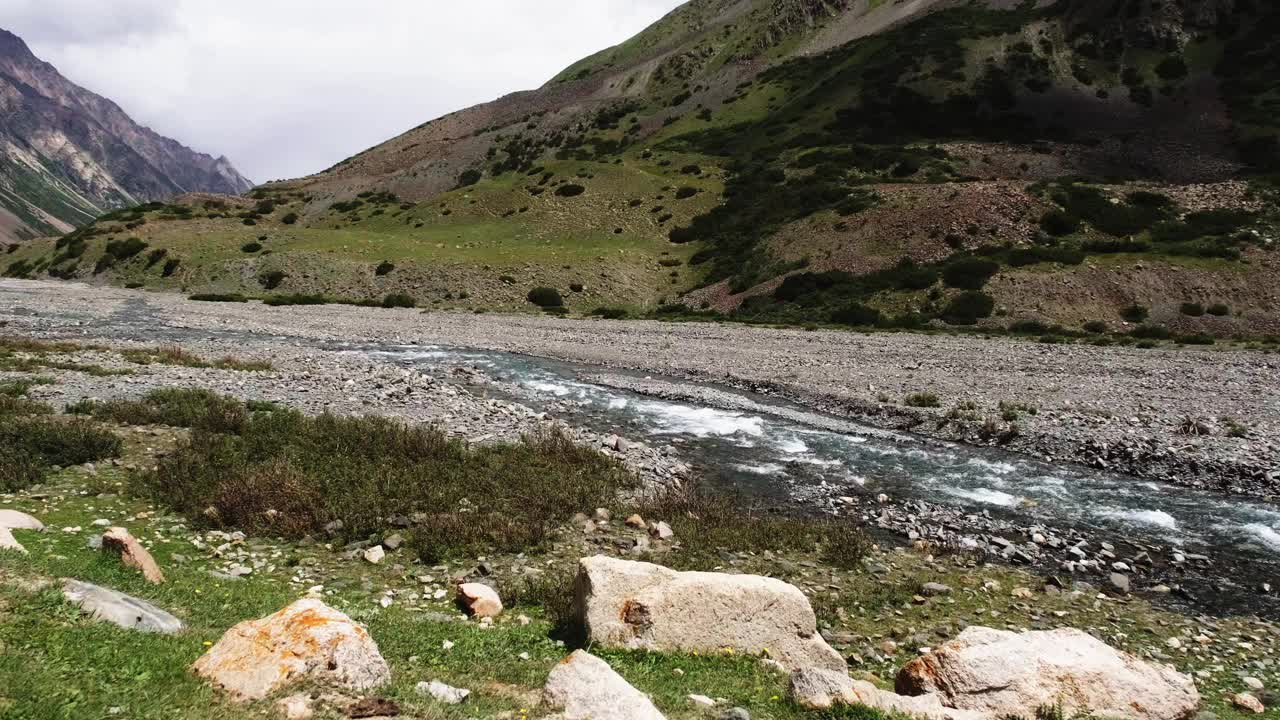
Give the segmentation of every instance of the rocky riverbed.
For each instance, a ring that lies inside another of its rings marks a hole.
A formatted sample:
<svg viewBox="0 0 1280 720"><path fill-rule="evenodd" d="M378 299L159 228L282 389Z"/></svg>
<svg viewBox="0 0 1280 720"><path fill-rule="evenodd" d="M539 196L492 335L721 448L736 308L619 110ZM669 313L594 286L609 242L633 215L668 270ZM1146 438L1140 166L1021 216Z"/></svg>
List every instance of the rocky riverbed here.
<svg viewBox="0 0 1280 720"><path fill-rule="evenodd" d="M178 296L72 284L5 280L0 283L0 314L14 327L33 333L107 337L122 332L119 320L132 316L156 326L215 334L228 331L336 342L424 343L515 352L614 368L626 368L722 384L789 399L818 410L880 426L969 443L993 445L1055 461L1079 463L1145 478L1262 497L1280 495L1280 355L1256 351L1188 348L1147 349L1043 344L1013 339L895 333L808 332L727 325L585 320L373 309L342 306L271 308L255 304L194 303ZM934 394L937 408L907 406L908 396Z"/></svg>
<svg viewBox="0 0 1280 720"><path fill-rule="evenodd" d="M471 442L510 440L574 414L574 401L539 398L523 385L458 359L407 366L354 348L437 345L517 352L602 366L602 371L580 371L581 380L640 394L729 410L766 412L837 433L879 425L891 441L906 429L917 437L1003 447L1059 463L1077 463L1195 487L1272 497L1276 494L1279 363L1274 355L1243 351L1143 350L1064 346L965 337L784 331L737 327L441 314L342 307L288 308L190 302L178 297L78 285L6 281L0 282L0 333L79 339L122 349L178 343L192 353L272 362L272 372L254 373L128 363L112 350L80 352L76 361L132 373L118 376L56 371L58 383L33 390L40 399L66 404L87 398L135 397L160 386L202 387L248 399L278 402L311 413L376 414L434 423ZM1100 535L927 501L851 493L847 487L790 473L781 480L795 500L827 512L854 516L919 545L972 551L1091 581L1120 593L1140 590L1192 599L1254 595L1275 599L1274 583L1216 563L1212 555L1122 534ZM567 429L575 438L620 458L653 488L680 486L694 474L678 441L632 437L625 426L587 428L580 425ZM933 393L938 407L909 407L903 400L913 393ZM694 384L646 376L644 371L717 383ZM788 398L794 405L763 404L769 397ZM756 400L724 388L753 389Z"/></svg>

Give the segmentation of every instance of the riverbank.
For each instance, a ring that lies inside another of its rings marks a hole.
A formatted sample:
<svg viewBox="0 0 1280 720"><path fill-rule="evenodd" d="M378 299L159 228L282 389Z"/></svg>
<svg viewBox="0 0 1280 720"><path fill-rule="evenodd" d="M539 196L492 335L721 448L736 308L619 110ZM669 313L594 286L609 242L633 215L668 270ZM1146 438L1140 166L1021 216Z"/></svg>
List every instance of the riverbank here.
<svg viewBox="0 0 1280 720"><path fill-rule="evenodd" d="M1048 345L1015 339L923 334L781 330L722 325L590 320L370 309L344 306L272 308L254 304L200 303L177 296L72 284L7 280L0 283L0 316L26 335L112 337L122 318L217 336L228 331L331 342L421 343L514 352L611 368L655 373L730 386L791 400L810 408L885 428L978 445L996 445L1047 460L1081 464L1146 479L1270 499L1280 494L1280 356L1257 351Z"/></svg>

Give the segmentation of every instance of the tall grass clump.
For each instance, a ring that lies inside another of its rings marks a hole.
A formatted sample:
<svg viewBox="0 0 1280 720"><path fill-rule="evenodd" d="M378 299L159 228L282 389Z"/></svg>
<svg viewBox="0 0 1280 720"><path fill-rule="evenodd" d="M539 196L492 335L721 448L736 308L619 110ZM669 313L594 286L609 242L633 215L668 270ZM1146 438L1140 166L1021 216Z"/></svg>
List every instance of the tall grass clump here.
<svg viewBox="0 0 1280 720"><path fill-rule="evenodd" d="M152 391L139 400L83 401L67 408L68 413L93 417L98 420L131 426L160 425L195 428L216 432L238 432L243 426L250 412L242 402L202 389L164 388Z"/></svg>
<svg viewBox="0 0 1280 720"><path fill-rule="evenodd" d="M71 466L119 456L123 445L119 437L85 420L75 419L69 421L45 417L33 417L35 413L47 414L48 407L22 400L27 406L15 408L10 402L0 399L0 491L15 492L39 483L53 466ZM14 412L7 415L4 410L6 405Z"/></svg>
<svg viewBox="0 0 1280 720"><path fill-rule="evenodd" d="M347 537L364 537L388 527L392 518L412 518L411 544L426 563L463 553L533 551L576 512L587 511L613 500L620 489L634 485L634 480L619 464L552 431L527 436L517 443L472 447L434 427L413 426L380 417L308 417L290 410L249 414L237 428L212 429L211 422L194 422L192 435L154 470L136 475L137 484L153 497L205 525L268 533L295 539L339 526Z"/></svg>

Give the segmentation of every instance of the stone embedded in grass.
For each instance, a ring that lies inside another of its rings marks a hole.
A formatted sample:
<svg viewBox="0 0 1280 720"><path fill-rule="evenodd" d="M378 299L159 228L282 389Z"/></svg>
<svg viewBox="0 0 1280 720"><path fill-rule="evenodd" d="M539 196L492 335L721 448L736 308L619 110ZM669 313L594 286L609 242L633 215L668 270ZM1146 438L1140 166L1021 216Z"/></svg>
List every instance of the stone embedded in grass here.
<svg viewBox="0 0 1280 720"><path fill-rule="evenodd" d="M66 599L98 619L112 623L124 628L153 633L173 634L182 630L184 626L179 619L149 603L113 590L77 580L69 579L64 582L63 593Z"/></svg>
<svg viewBox="0 0 1280 720"><path fill-rule="evenodd" d="M665 720L663 716L650 699L628 683L604 661L582 650L577 650L559 663L549 674L544 690L545 701L553 709L562 711L564 720Z"/></svg>
<svg viewBox="0 0 1280 720"><path fill-rule="evenodd" d="M1265 706L1253 695L1249 693L1239 693L1232 696L1231 699L1232 705L1241 710L1258 714L1265 712Z"/></svg>
<svg viewBox="0 0 1280 720"><path fill-rule="evenodd" d="M458 599L460 603L472 617L481 618L491 618L499 616L503 610L503 604L497 592L489 586L481 583L463 583L458 586Z"/></svg>
<svg viewBox="0 0 1280 720"><path fill-rule="evenodd" d="M774 658L790 669L810 666L845 672L847 663L818 635L815 614L806 596L797 588L779 580L759 576L696 572L678 572L653 564L597 556L579 561L574 613L587 632L588 639L605 647L661 651L722 652L729 650Z"/></svg>
<svg viewBox="0 0 1280 720"><path fill-rule="evenodd" d="M344 614L329 607L317 599L302 599L268 617L244 622L233 627L192 666L196 673L223 689L237 701L262 699L284 686L305 680L316 680L354 690L367 690L390 681L390 669L367 631Z"/></svg>
<svg viewBox="0 0 1280 720"><path fill-rule="evenodd" d="M385 549L380 545L376 545L367 549L363 552L363 556L366 561L372 564L380 564L385 557Z"/></svg>
<svg viewBox="0 0 1280 720"><path fill-rule="evenodd" d="M102 535L102 550L118 555L124 565L140 570L147 581L157 585L165 581L164 575L151 555L141 543L129 533L127 529L120 527L112 527Z"/></svg>
<svg viewBox="0 0 1280 720"><path fill-rule="evenodd" d="M0 528L12 530L25 530L42 531L46 528L41 521L28 514L14 510L6 509L0 509Z"/></svg>
<svg viewBox="0 0 1280 720"><path fill-rule="evenodd" d="M987 713L998 717L1034 714L1039 707L1059 706L1066 717L1083 715L1140 720L1183 720L1194 716L1201 702L1193 680L1169 667L1150 664L1111 647L1080 630L1066 628L1054 630L1017 633L972 626L951 641L906 665L897 676L896 689L905 696L937 692L948 706Z"/></svg>
<svg viewBox="0 0 1280 720"><path fill-rule="evenodd" d="M453 687L436 680L421 682L415 686L416 691L420 694L429 696L441 703L452 705L461 704L470 696L471 690Z"/></svg>
<svg viewBox="0 0 1280 720"><path fill-rule="evenodd" d="M27 549L16 540L9 529L4 527L0 527L0 550L7 550L27 554Z"/></svg>
<svg viewBox="0 0 1280 720"><path fill-rule="evenodd" d="M649 529L651 535L660 540L669 540L674 537L674 532L667 522L661 521L652 525Z"/></svg>

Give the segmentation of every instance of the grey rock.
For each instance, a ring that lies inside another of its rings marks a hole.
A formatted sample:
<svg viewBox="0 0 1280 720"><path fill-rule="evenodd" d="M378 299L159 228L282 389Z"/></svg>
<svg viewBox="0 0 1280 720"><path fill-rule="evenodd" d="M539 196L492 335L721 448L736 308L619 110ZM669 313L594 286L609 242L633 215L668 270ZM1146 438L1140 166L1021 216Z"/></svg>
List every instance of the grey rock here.
<svg viewBox="0 0 1280 720"><path fill-rule="evenodd" d="M63 587L63 595L71 602L97 618L127 629L164 634L175 634L185 627L179 619L149 603L113 590L73 579L67 579Z"/></svg>

